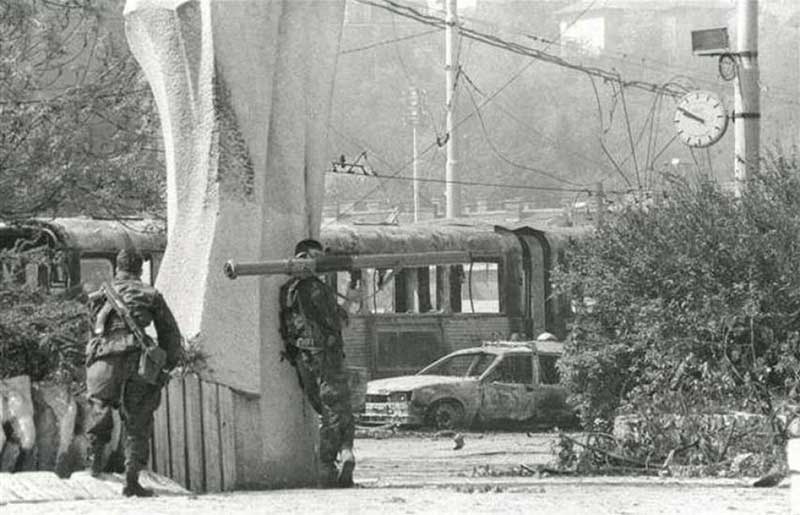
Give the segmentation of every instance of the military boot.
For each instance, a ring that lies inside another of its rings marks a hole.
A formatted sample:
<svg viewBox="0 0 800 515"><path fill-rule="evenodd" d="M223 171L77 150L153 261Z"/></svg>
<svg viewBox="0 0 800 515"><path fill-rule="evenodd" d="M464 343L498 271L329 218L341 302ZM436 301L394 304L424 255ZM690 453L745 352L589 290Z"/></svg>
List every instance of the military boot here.
<svg viewBox="0 0 800 515"><path fill-rule="evenodd" d="M126 468L126 483L121 493L126 497L134 496L137 497L152 497L154 494L153 490L144 488L139 482L139 468L130 466Z"/></svg>
<svg viewBox="0 0 800 515"><path fill-rule="evenodd" d="M98 477L105 471L104 448L104 444L94 442L90 445L87 456L90 462L90 473L92 477Z"/></svg>
<svg viewBox="0 0 800 515"><path fill-rule="evenodd" d="M337 486L344 488L348 488L354 486L353 477L353 473L356 463L352 448L348 447L342 449L340 454L341 464L337 480Z"/></svg>

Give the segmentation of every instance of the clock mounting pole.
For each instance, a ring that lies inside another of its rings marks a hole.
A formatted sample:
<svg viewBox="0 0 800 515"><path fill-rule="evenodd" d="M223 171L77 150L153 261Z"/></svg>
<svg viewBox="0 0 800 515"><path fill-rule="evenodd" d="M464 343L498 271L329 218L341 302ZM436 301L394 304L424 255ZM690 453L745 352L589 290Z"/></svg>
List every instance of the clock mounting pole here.
<svg viewBox="0 0 800 515"><path fill-rule="evenodd" d="M737 36L738 72L734 82L735 103L733 116L735 140L735 189L737 196L742 194L749 175L758 171L759 162L760 114L759 70L758 63L758 0L737 0Z"/></svg>

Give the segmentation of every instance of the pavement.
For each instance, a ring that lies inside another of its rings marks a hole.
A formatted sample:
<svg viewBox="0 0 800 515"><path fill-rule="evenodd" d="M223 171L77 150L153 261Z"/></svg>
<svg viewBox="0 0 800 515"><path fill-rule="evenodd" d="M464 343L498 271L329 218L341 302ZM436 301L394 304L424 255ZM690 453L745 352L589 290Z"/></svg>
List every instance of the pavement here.
<svg viewBox="0 0 800 515"><path fill-rule="evenodd" d="M194 515L244 513L326 514L425 513L628 514L784 514L790 512L788 488L752 488L750 479L686 479L647 477L545 477L519 474L520 465L532 470L551 459L552 435L516 433L466 433L464 449L454 450L453 439L424 435L391 435L387 438L360 438L355 443L359 463L355 477L359 487L347 490L304 489L200 495L189 494L167 480L155 479L160 497L148 499L124 499L117 493L122 489L119 477L105 479L112 494L85 500L54 496L34 502L14 502L0 507L0 512L17 515L38 514L78 515L139 514L181 514ZM85 482L88 476L77 474L72 478ZM0 494L6 478L0 476Z"/></svg>

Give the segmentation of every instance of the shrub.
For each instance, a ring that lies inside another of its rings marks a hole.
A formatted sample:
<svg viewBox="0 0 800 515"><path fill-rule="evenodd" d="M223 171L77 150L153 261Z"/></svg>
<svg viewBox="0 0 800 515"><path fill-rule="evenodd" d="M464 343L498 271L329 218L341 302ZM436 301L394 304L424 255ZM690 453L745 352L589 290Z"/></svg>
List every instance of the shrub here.
<svg viewBox="0 0 800 515"><path fill-rule="evenodd" d="M766 415L774 431L775 443L782 443L785 419L777 416L786 400L795 394L800 376L800 225L800 165L797 158L772 155L765 160L761 172L751 179L744 194L738 198L707 177L695 181L667 176L666 188L652 201L630 205L608 218L606 223L591 235L574 243L568 250L566 264L554 273L555 290L570 294L577 302L570 336L561 368L586 425L598 418L609 420L619 413L634 413L651 420L664 414L688 417L740 410ZM678 446L674 437L664 444Z"/></svg>
<svg viewBox="0 0 800 515"><path fill-rule="evenodd" d="M66 294L53 294L41 289L34 289L18 284L12 280L0 281L0 379L20 375L29 375L33 381L48 379L71 385L78 389L82 387L84 376L84 349L89 329L88 311L81 301ZM23 269L26 263L37 263L49 257L40 253L1 251L0 260L7 270Z"/></svg>

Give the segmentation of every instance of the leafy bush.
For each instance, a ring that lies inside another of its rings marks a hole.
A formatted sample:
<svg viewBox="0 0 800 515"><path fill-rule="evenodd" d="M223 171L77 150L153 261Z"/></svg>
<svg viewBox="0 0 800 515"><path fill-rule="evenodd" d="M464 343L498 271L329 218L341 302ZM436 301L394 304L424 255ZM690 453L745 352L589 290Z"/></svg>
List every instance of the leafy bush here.
<svg viewBox="0 0 800 515"><path fill-rule="evenodd" d="M800 162L796 156L785 158L772 154L764 163L761 172L751 179L744 194L738 198L707 177L695 181L669 176L665 190L652 201L630 205L607 219L607 223L591 235L573 244L567 253L567 264L553 274L557 290L578 299L571 333L561 365L563 375L581 409L584 425L598 418L610 421L615 414L635 413L650 421L664 414L687 417L740 410L766 415L778 444L782 442L786 419L778 416L786 401L797 391L800 374L800 220ZM680 438L674 434L661 448L678 447ZM723 460L724 456L707 456L705 461Z"/></svg>
<svg viewBox="0 0 800 515"><path fill-rule="evenodd" d="M35 289L16 283L13 279L20 275L12 271L24 269L25 264L36 264L53 257L38 251L20 253L4 249L0 254L0 264L4 265L4 270L12 270L0 284L0 378L29 375L33 381L48 379L82 388L84 376L84 348L89 329L88 311L81 301L66 294L52 294L42 289Z"/></svg>

